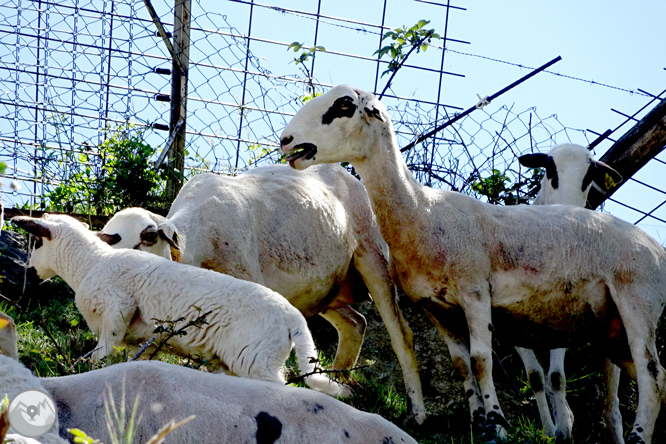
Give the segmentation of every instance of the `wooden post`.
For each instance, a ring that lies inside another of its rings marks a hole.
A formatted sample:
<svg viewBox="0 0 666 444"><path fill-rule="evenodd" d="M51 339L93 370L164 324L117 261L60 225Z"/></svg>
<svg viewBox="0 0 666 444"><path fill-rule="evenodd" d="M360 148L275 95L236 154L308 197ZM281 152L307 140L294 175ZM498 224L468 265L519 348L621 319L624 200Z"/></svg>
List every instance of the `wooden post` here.
<svg viewBox="0 0 666 444"><path fill-rule="evenodd" d="M184 157L186 137L186 124L188 83L189 53L191 18L191 0L175 0L173 44L175 58L172 65L171 111L170 118L170 133L175 133L168 155L168 164L176 173L168 176L166 195L169 202L173 201L182 187L184 172Z"/></svg>
<svg viewBox="0 0 666 444"><path fill-rule="evenodd" d="M666 99L662 99L658 105L613 144L609 150L599 159L612 167L622 175L624 181L618 186L611 187L605 196L593 187L588 196L588 208L595 209L631 177L666 147Z"/></svg>

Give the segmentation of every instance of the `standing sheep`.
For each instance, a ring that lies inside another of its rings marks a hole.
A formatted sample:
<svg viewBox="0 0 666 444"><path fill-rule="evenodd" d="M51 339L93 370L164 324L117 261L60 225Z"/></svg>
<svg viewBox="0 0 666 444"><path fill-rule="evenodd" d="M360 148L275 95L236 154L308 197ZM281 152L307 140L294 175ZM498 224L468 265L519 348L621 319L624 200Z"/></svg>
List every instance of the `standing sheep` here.
<svg viewBox="0 0 666 444"><path fill-rule="evenodd" d="M519 163L529 168L545 168L546 174L542 180L539 193L534 201L534 205L564 204L582 207L586 205L588 193L593 184L600 189L606 189L608 182L618 183L623 180L619 173L605 163L595 160L588 149L579 145L571 144L562 144L551 149L547 154L541 153L526 154L519 157ZM566 379L564 369L565 348L551 349L547 382L542 368L533 351L520 347L516 347L525 367L527 375L534 392L545 433L549 436L556 436L558 440L568 442L572 440L573 414L566 400ZM617 394L619 381L619 368L606 359L604 370L607 379L606 418L612 436L616 444L622 443L622 425ZM552 419L544 389L547 385L555 422Z"/></svg>
<svg viewBox="0 0 666 444"><path fill-rule="evenodd" d="M280 369L288 357L294 343L300 369L304 373L314 372L317 353L304 317L282 296L258 284L241 280L215 272L173 262L145 252L130 250L115 250L101 240L81 223L68 216L46 214L43 218L15 217L11 221L38 238L29 263L43 280L58 274L74 289L76 305L93 333L98 337L98 346L92 356L95 361L110 353L121 344L135 345L150 338L154 331L153 320L177 319L183 317L188 320L195 320L201 312L210 312L206 326L189 331L187 335L171 338L170 345L173 352L185 355L199 354L226 372L239 376L281 383L285 382ZM348 388L340 385L320 373L305 377L306 385L334 396L348 395Z"/></svg>
<svg viewBox="0 0 666 444"><path fill-rule="evenodd" d="M157 361L143 361L119 364L81 374L59 377L37 378L13 357L0 356L0 392L21 390L14 382L9 383L5 376L13 372L20 373L30 388L36 387L50 394L57 406L60 425L40 440L41 444L61 444L66 442L58 437L58 429L62 438L73 439L67 430L77 428L103 442L109 442L104 404L110 391L119 412L123 393L131 404L138 395L140 420L135 426L134 443L143 444L164 425L173 420L179 421L194 414L193 419L168 434L165 444L242 444L252 442L263 443L300 444L304 443L337 444L342 442L352 444L417 444L412 438L393 424L377 415L363 412L323 394L305 389L222 375L216 375ZM12 344L16 350L16 331L0 328L0 344ZM11 434L17 444L40 444ZM0 319L7 319L13 324L11 318L0 312Z"/></svg>
<svg viewBox="0 0 666 444"><path fill-rule="evenodd" d="M139 208L124 209L113 217L102 230L101 238L117 248L135 248L167 257L180 258L183 263L210 269L264 285L283 295L308 318L318 313L336 328L340 339L332 368L349 369L355 364L362 344L366 325L365 318L347 304L368 299L370 292L391 338L391 344L401 365L406 389L416 421L422 423L426 417L411 331L398 306L396 293L388 272L386 244L382 238L365 187L340 166L322 165L300 173L283 164L253 169L237 177L203 174L195 176L186 183L173 203L166 218Z"/></svg>
<svg viewBox="0 0 666 444"><path fill-rule="evenodd" d="M390 117L382 104L370 93L347 86L339 86L306 103L282 132L281 147L291 165L300 170L316 163L350 161L364 181L385 240L389 243L392 276L405 293L423 308L445 338L455 367L461 372L470 403L473 423L493 425L500 434L506 421L500 407L492 378L492 335L494 331L502 340L528 348L555 348L592 342L637 379L639 395L636 417L627 441L632 444L650 443L664 391L666 372L659 364L655 340L657 324L666 302L666 250L639 228L611 216L571 206L555 205L502 207L484 203L460 193L424 187L413 178L400 153Z"/></svg>

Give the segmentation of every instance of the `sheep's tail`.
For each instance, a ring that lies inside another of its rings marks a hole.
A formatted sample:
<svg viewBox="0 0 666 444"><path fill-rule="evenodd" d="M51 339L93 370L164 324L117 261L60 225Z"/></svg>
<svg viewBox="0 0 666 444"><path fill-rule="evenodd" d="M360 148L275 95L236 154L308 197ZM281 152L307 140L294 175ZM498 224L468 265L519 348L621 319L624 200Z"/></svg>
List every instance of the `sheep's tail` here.
<svg viewBox="0 0 666 444"><path fill-rule="evenodd" d="M303 323L297 328L291 331L292 339L295 345L295 352L301 374L309 374L315 372L318 356L312 336L303 317ZM351 392L350 388L331 379L325 374L319 373L315 373L305 378L305 383L311 388L335 397L342 397L349 396Z"/></svg>

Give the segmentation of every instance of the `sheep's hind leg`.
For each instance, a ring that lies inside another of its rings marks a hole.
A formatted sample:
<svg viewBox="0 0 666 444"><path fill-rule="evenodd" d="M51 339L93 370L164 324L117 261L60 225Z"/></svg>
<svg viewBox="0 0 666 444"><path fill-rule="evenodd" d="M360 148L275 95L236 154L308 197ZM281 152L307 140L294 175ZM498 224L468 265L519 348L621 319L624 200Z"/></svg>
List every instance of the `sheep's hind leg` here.
<svg viewBox="0 0 666 444"><path fill-rule="evenodd" d="M471 286L465 290L461 291L459 300L467 321L469 332L470 346L469 346L472 368L483 397L486 414L486 420L488 427L493 429L500 438L505 438L508 424L501 409L494 384L492 372L492 335L490 291L488 287L482 284L478 286Z"/></svg>
<svg viewBox="0 0 666 444"><path fill-rule="evenodd" d="M571 442L573 438L572 433L574 417L566 399L566 380L564 368L564 360L566 352L565 348L551 350L550 355L550 365L548 375L548 390L555 418L556 430L556 435L558 442Z"/></svg>
<svg viewBox="0 0 666 444"><path fill-rule="evenodd" d="M426 314L431 322L437 329L444 339L451 356L453 366L462 378L466 397L469 403L470 417L470 423L474 432L478 434L484 434L486 425L486 416L485 408L477 381L473 373L468 345L460 338L454 336L447 330L442 325L434 315L426 310Z"/></svg>
<svg viewBox="0 0 666 444"><path fill-rule="evenodd" d="M520 347L515 347L523 363L529 383L534 393L541 420L545 435L550 437L554 437L556 432L556 428L551 415L545 391L545 377L543 369L532 350Z"/></svg>
<svg viewBox="0 0 666 444"><path fill-rule="evenodd" d="M623 433L623 426L621 414L619 408L619 400L618 396L620 377L620 369L606 358L604 365L604 375L606 388L605 409L605 416L610 435L614 444L624 444Z"/></svg>
<svg viewBox="0 0 666 444"><path fill-rule="evenodd" d="M332 368L338 370L344 370L352 368L355 364L361 349L367 323L364 317L359 313L348 306L339 308L327 309L319 315L331 323L338 333L338 345Z"/></svg>

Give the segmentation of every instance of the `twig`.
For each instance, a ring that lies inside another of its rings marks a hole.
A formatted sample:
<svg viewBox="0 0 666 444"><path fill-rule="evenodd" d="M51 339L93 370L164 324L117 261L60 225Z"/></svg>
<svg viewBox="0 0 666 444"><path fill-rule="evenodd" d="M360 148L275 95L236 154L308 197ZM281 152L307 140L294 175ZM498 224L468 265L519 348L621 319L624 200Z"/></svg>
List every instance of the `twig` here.
<svg viewBox="0 0 666 444"><path fill-rule="evenodd" d="M143 344L135 355L131 360L132 361L136 361L140 356L140 355L144 353L147 348L152 344L153 344L158 334L154 334L148 341Z"/></svg>
<svg viewBox="0 0 666 444"><path fill-rule="evenodd" d="M364 366L359 366L348 369L342 370L326 370L319 368L315 368L315 370L311 372L292 377L288 379L286 383L287 385L296 382L304 380L306 377L311 376L317 374L329 374L348 373L352 371L364 369L372 366L370 365L362 365Z"/></svg>
<svg viewBox="0 0 666 444"><path fill-rule="evenodd" d="M167 343L170 339L178 335L182 335L187 334L186 329L192 326L200 328L199 324L206 324L207 326L206 317L213 311L211 310L197 317L196 319L188 321L187 325L177 330L173 330L169 332L166 338L161 339L154 352L150 355L149 359L152 360L157 354ZM186 319L180 318L174 321L163 321L155 319L156 322L165 323L170 323L173 325L178 322ZM156 333L160 333L157 331L159 327L156 329Z"/></svg>

